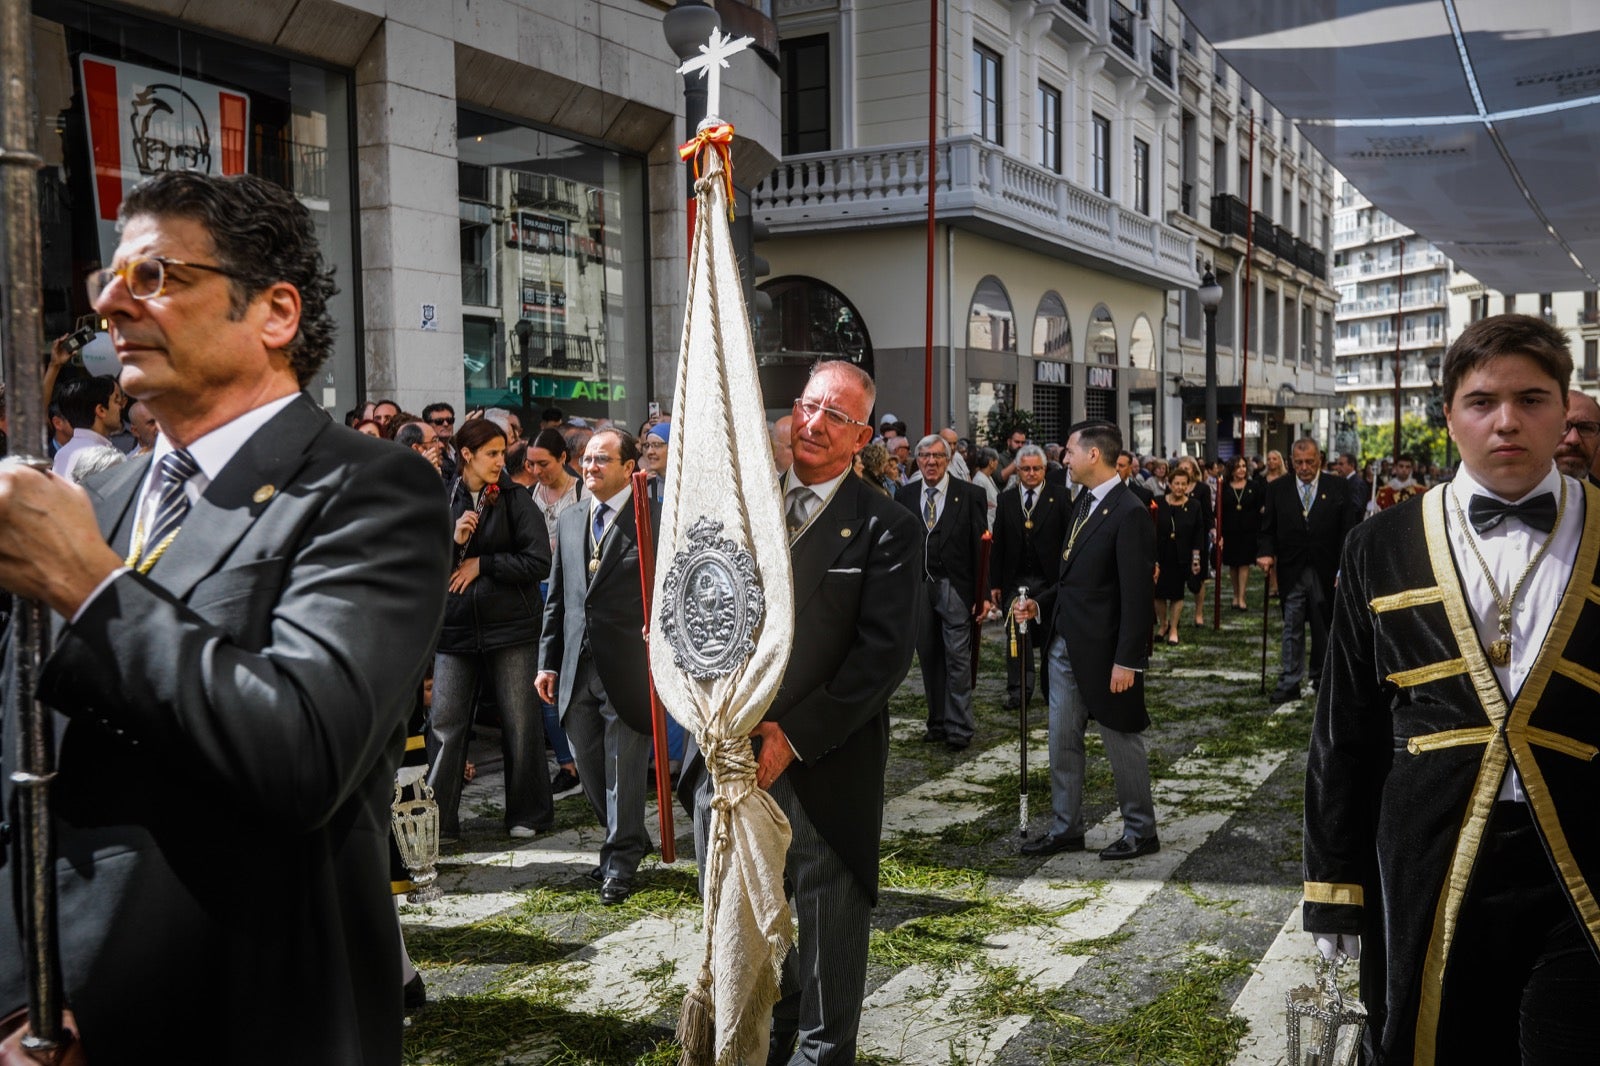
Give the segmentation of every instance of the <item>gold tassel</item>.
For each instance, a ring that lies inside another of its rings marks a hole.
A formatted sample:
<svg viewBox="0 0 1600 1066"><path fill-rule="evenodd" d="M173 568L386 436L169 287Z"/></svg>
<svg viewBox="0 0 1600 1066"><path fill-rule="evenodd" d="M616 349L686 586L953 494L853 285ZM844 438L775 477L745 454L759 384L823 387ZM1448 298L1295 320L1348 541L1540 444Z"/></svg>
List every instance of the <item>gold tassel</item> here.
<svg viewBox="0 0 1600 1066"><path fill-rule="evenodd" d="M680 1066L711 1066L714 1055L715 1021L710 990L710 973L703 967L694 985L684 998L676 1035L681 1050L679 1062Z"/></svg>

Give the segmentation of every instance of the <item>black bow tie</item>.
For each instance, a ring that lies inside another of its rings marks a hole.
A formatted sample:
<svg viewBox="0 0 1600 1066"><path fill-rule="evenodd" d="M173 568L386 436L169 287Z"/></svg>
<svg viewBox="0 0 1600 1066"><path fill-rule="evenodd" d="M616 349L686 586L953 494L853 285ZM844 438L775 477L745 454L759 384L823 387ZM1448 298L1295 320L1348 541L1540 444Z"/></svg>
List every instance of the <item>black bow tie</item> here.
<svg viewBox="0 0 1600 1066"><path fill-rule="evenodd" d="M1476 494L1471 498L1469 505L1469 520L1479 535L1487 534L1508 517L1516 517L1538 531L1548 533L1553 529L1557 513L1557 505L1553 493L1546 492L1516 504L1508 504L1488 496Z"/></svg>

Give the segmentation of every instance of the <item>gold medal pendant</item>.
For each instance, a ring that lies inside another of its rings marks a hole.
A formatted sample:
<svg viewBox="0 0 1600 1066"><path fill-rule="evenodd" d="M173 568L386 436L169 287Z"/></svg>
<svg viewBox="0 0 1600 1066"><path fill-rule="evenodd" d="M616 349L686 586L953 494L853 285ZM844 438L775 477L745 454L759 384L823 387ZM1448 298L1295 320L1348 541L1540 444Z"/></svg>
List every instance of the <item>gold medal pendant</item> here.
<svg viewBox="0 0 1600 1066"><path fill-rule="evenodd" d="M1242 504L1236 504L1236 511L1242 511Z"/></svg>
<svg viewBox="0 0 1600 1066"><path fill-rule="evenodd" d="M599 559L591 559L588 564L588 570L591 575L597 572L599 565Z"/></svg>
<svg viewBox="0 0 1600 1066"><path fill-rule="evenodd" d="M1507 637L1491 642L1489 649L1489 656L1493 664L1499 667L1507 667L1511 660L1511 642Z"/></svg>
<svg viewBox="0 0 1600 1066"><path fill-rule="evenodd" d="M1029 519L1025 520L1024 527L1030 530L1033 528L1033 522Z"/></svg>

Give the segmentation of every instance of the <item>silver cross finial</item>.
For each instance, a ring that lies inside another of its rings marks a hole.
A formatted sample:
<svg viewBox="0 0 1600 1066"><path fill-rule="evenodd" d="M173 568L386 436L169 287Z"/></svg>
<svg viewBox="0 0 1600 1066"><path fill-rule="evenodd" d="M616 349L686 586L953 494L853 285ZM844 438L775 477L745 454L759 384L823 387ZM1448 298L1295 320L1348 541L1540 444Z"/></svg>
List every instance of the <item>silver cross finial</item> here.
<svg viewBox="0 0 1600 1066"><path fill-rule="evenodd" d="M736 40L722 33L720 29L714 29L707 44L698 46L700 56L687 61L678 68L679 73L687 75L697 71L707 80L707 99L706 120L720 119L720 106L721 70L729 66L727 59L752 44L754 38L747 36ZM685 131L691 136L697 131Z"/></svg>

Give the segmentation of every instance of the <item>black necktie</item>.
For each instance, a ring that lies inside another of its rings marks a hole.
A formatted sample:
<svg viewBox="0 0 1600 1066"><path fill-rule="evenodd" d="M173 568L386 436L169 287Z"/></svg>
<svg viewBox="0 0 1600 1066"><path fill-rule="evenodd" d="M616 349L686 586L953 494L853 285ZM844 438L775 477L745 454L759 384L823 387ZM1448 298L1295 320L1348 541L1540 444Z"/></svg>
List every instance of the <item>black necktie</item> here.
<svg viewBox="0 0 1600 1066"><path fill-rule="evenodd" d="M1093 492L1087 488L1082 488L1077 499L1071 524L1076 527L1086 520L1093 507Z"/></svg>
<svg viewBox="0 0 1600 1066"><path fill-rule="evenodd" d="M1489 496L1476 494L1470 499L1468 512L1471 524L1479 535L1485 534L1497 527L1508 517L1517 517L1534 529L1547 534L1553 529L1557 513L1557 505L1553 493L1545 492L1516 504L1508 504Z"/></svg>

